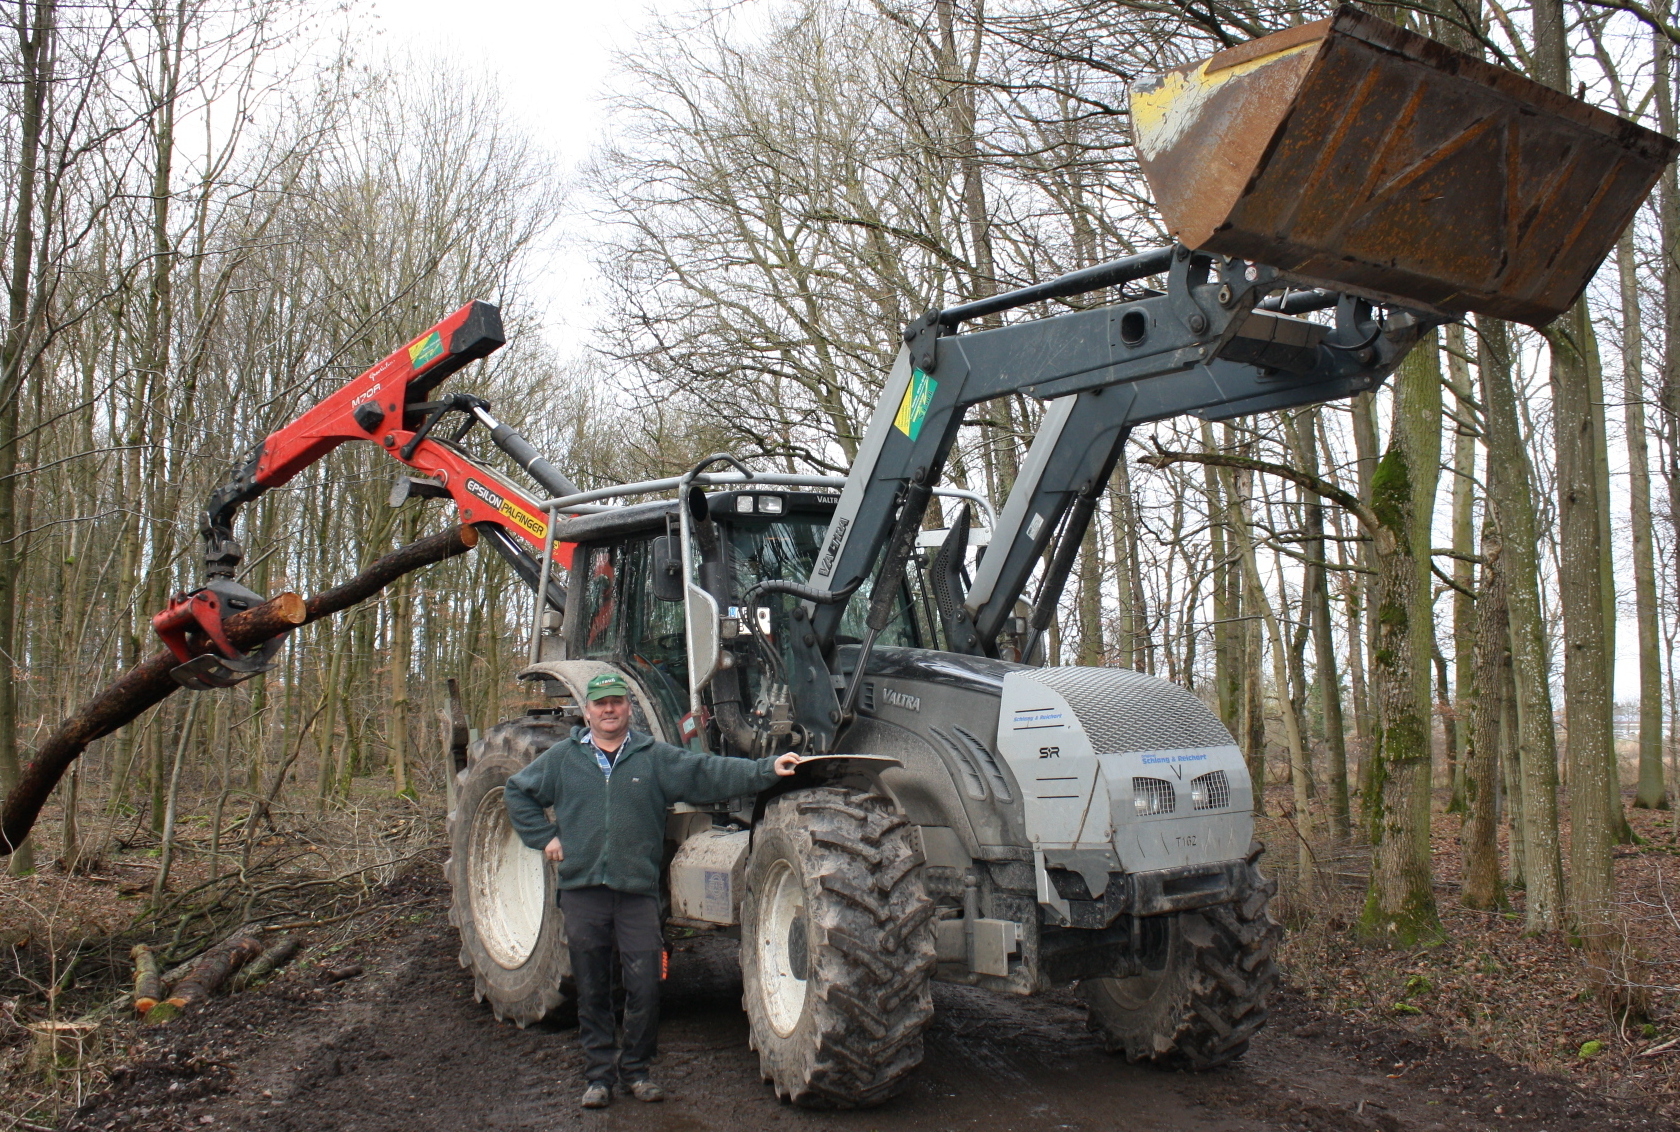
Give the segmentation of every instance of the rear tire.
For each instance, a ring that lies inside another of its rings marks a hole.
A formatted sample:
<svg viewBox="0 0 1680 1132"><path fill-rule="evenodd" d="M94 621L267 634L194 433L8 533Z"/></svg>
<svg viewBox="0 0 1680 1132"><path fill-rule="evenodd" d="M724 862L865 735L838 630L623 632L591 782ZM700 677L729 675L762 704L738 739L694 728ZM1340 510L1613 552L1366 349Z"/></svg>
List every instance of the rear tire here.
<svg viewBox="0 0 1680 1132"><path fill-rule="evenodd" d="M1092 1029L1102 1035L1110 1052L1124 1052L1129 1060L1197 1070L1215 1068L1244 1054L1250 1039L1267 1021L1267 998L1279 979L1273 956L1284 932L1266 909L1277 885L1260 874L1256 864L1260 850L1257 843L1246 861L1245 881L1232 902L1144 921L1144 973L1128 977L1087 980L1081 984Z"/></svg>
<svg viewBox="0 0 1680 1132"><path fill-rule="evenodd" d="M936 961L931 925L934 909L922 882L922 858L908 820L880 793L830 786L788 793L772 800L754 831L743 902L741 957L745 1007L763 1075L782 1098L806 1107L853 1108L879 1104L895 1093L923 1057L922 1033L932 1015L931 979Z"/></svg>
<svg viewBox="0 0 1680 1132"><path fill-rule="evenodd" d="M451 855L444 868L453 889L449 918L459 931L461 943L458 961L473 973L475 999L489 1002L497 1019L513 1021L522 1028L540 1020L565 1002L571 973L563 919L555 897L555 868L537 851L522 845L514 831L502 801L505 781L569 732L561 724L529 718L496 725L470 749L468 767L457 775L456 805L448 820Z"/></svg>

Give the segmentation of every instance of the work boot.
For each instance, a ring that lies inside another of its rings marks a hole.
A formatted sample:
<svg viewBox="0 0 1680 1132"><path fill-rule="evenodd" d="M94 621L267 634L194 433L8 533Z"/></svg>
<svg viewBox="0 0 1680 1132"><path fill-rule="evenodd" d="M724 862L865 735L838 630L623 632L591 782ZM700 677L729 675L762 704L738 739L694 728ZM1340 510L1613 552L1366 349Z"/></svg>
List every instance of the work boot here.
<svg viewBox="0 0 1680 1132"><path fill-rule="evenodd" d="M649 1079L643 1079L629 1082L629 1088L633 1096L640 1101L651 1103L663 1101L665 1097L665 1091L660 1086Z"/></svg>
<svg viewBox="0 0 1680 1132"><path fill-rule="evenodd" d="M581 1097L581 1107L589 1109L602 1109L608 1107L611 1102L611 1092L607 1085L601 1082L589 1082Z"/></svg>

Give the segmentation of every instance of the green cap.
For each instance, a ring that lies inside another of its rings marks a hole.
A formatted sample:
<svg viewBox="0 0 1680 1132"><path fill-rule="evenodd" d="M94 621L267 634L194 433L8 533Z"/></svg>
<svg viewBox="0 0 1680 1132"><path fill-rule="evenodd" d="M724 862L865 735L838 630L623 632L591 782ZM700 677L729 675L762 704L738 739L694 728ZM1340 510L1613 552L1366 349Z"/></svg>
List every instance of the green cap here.
<svg viewBox="0 0 1680 1132"><path fill-rule="evenodd" d="M625 678L617 672L601 672L590 679L586 687L586 698L592 702L611 696L629 696L629 688Z"/></svg>

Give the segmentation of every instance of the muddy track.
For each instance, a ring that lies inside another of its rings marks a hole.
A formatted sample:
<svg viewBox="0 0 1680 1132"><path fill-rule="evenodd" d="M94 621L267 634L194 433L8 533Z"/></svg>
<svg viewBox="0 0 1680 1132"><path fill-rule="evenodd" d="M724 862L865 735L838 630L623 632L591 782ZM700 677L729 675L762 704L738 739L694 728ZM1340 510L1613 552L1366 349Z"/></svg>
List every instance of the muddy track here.
<svg viewBox="0 0 1680 1132"><path fill-rule="evenodd" d="M78 1129L238 1128L279 1132L359 1132L631 1127L656 1130L761 1129L1036 1129L1219 1130L1304 1129L1326 1132L1509 1128L1560 1130L1673 1128L1666 1118L1583 1095L1565 1083L1407 1030L1357 1028L1286 993L1247 1057L1234 1067L1196 1076L1139 1068L1104 1052L1086 1029L1083 1009L1071 995L1019 1000L939 984L924 1064L904 1093L884 1106L862 1113L814 1113L781 1104L758 1076L756 1056L749 1050L734 943L717 937L686 941L673 957L657 1072L672 1098L658 1107L623 1099L604 1113L583 1113L574 1103L583 1083L574 1030L549 1022L523 1031L494 1021L488 1008L473 1002L471 978L455 963L457 944L445 918L447 892L429 868L390 894L393 902L427 901L396 930L356 953L368 973L348 983L319 987L311 968L301 967L262 990L214 1002L201 1016L182 1020L146 1060L127 1066L65 1126Z"/></svg>

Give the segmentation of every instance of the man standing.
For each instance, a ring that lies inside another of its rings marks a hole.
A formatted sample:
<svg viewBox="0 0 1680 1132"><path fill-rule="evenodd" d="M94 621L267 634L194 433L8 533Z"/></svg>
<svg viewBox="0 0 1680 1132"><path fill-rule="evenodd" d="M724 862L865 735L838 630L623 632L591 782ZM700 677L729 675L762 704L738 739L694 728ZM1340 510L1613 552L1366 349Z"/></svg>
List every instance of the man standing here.
<svg viewBox="0 0 1680 1132"><path fill-rule="evenodd" d="M792 775L800 757L793 754L751 760L691 752L630 731L629 686L620 674L605 671L588 681L583 712L586 723L507 780L503 795L509 816L523 842L560 866L558 884L578 1001L580 1039L586 1054L586 1086L581 1103L588 1109L608 1106L615 1078L642 1101L662 1101L664 1091L648 1077L656 1048L662 949L659 885L668 805L678 802L709 803L757 793L782 776ZM623 1050L619 1049L611 1000L612 962L616 945L625 991ZM547 819L546 807L554 808L555 821Z"/></svg>

